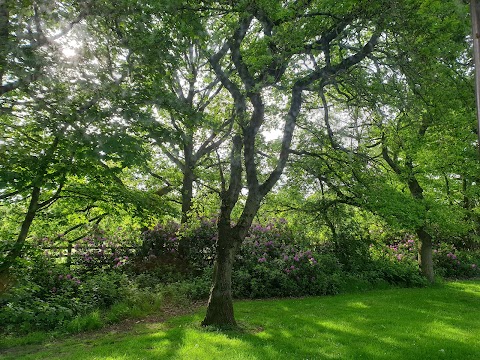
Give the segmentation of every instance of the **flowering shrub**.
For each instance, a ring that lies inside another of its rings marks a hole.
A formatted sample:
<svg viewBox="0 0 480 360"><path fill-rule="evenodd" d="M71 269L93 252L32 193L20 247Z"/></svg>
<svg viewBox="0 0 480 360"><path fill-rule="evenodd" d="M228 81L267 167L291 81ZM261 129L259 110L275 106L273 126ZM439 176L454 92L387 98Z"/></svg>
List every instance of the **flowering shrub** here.
<svg viewBox="0 0 480 360"><path fill-rule="evenodd" d="M215 255L215 248L218 237L217 232L217 225L215 217L211 219L201 218L197 222L189 226L187 226L180 232L180 249L179 247L180 256L184 257L189 265L190 269L195 274L200 274L205 268L213 266Z"/></svg>
<svg viewBox="0 0 480 360"><path fill-rule="evenodd" d="M179 224L171 222L164 225L160 224L156 225L153 229L142 232L142 243L136 251L135 264L135 272L140 273L151 272L158 268L160 272L173 273L175 272L180 273L187 277L187 275L198 275L207 267L211 267L214 261L215 245L217 239L216 220L202 219L193 226L181 228ZM172 279L178 280L178 276L172 275ZM159 277L167 280L164 276Z"/></svg>
<svg viewBox="0 0 480 360"><path fill-rule="evenodd" d="M459 251L454 245L442 242L434 245L433 255L434 269L437 274L443 277L452 278L471 278L480 276L479 263L480 265L480 254L473 251ZM395 261L410 266L416 266L418 257L418 247L413 236L407 234L403 239L396 241L389 245L384 253L391 261Z"/></svg>
<svg viewBox="0 0 480 360"><path fill-rule="evenodd" d="M136 253L137 257L140 257L149 260L155 259L159 257L164 259L166 258L178 256L179 238L178 231L179 233L180 225L174 222L170 222L165 225L157 224L152 230L145 230L142 234L142 242Z"/></svg>
<svg viewBox="0 0 480 360"><path fill-rule="evenodd" d="M34 240L34 246L43 250L43 255L53 261L58 260L64 261L69 267L73 267L79 273L95 273L99 271L116 269L124 266L133 254L133 242L130 234L119 226L113 233L108 234L102 229L98 227L94 227L90 230L90 234L78 240L73 243L65 239L63 234L60 234L56 237L45 237Z"/></svg>
<svg viewBox="0 0 480 360"><path fill-rule="evenodd" d="M480 263L480 253L471 251L469 252L463 251L456 249L455 245L447 244L439 244L434 251L434 263L438 274L444 277L451 278L471 278L480 276L480 271L479 267Z"/></svg>
<svg viewBox="0 0 480 360"><path fill-rule="evenodd" d="M237 257L233 275L234 296L241 297L259 298L266 297L334 294L339 291L341 267L338 261L332 254L319 251L312 247L311 249L296 243L281 219L263 226L258 224L253 225Z"/></svg>
<svg viewBox="0 0 480 360"><path fill-rule="evenodd" d="M8 330L13 328L20 332L36 328L48 328L60 323L73 316L75 310L68 306L69 299L75 296L78 292L79 280L65 271L64 267L57 266L49 259L43 256L30 253L27 258L28 266L24 260L23 267L17 267L15 276L22 281L17 283L0 299L0 323Z"/></svg>
<svg viewBox="0 0 480 360"><path fill-rule="evenodd" d="M127 246L131 245L122 240L121 236L117 235L112 237L107 238L104 231L100 229L94 229L93 233L89 236L83 238L74 244L71 259L71 264L76 266L81 272L97 272L103 270L119 268L125 265L133 254L133 250ZM120 227L119 231L123 230Z"/></svg>
<svg viewBox="0 0 480 360"><path fill-rule="evenodd" d="M136 248L131 248L132 240L120 229L109 235L97 228L88 236L78 241L72 249L70 265L64 261L65 240L61 237L54 239L43 238L29 250L16 269L18 282L0 301L0 322L6 329L27 330L53 328L66 323L79 316L103 308L108 308L136 293L167 288L187 299L207 298L213 270L217 237L217 228L215 219L199 218L195 223L183 227L173 222L144 231ZM232 277L234 297L257 298L332 294L342 291L361 290L382 286L421 286L427 282L419 273L417 261L417 245L414 237L410 235L395 239L386 245L372 240L367 236L358 236L351 227L338 231L335 241L313 244L298 239L282 218L263 225L254 223L236 256ZM479 254L457 250L453 245L436 246L434 257L436 273L448 277L466 277L479 276ZM136 282L133 288L127 274Z"/></svg>
<svg viewBox="0 0 480 360"><path fill-rule="evenodd" d="M348 231L339 232L337 241L314 245L299 241L289 229L285 220L279 219L265 225L253 224L237 255L232 277L234 296L254 298L266 297L334 294L342 289L349 290L344 279L361 279L373 285L381 283L403 286L416 286L425 284L424 279L420 276L416 262L416 246L412 237L407 236L386 247L380 244L369 246L368 239L358 238ZM144 232L142 247L137 253L143 264L148 264L152 266L144 266L137 277L140 286L153 287L160 283L192 280L198 277L205 279L204 272L211 272L215 254L214 250L217 237L216 220L200 219L194 226L182 228L177 224L157 225L154 229Z"/></svg>

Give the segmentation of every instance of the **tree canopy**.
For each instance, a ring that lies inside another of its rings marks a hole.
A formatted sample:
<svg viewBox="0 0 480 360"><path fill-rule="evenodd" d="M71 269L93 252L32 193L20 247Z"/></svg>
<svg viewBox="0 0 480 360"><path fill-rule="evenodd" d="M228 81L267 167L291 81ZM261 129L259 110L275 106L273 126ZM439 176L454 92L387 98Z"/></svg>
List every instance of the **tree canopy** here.
<svg viewBox="0 0 480 360"><path fill-rule="evenodd" d="M202 201L218 219L218 236L212 289L204 325L235 325L231 288L233 261L255 218L265 208L301 211L320 220L334 238L338 234L332 218L363 213L381 218L392 227L416 235L420 241L419 262L423 274L433 283L432 244L443 240L476 241L478 235L479 171L476 150L475 108L468 5L456 0L361 1L343 0L274 1L270 0L215 1L147 0L124 1L1 1L0 5L0 200L2 248L0 271L6 278L36 225L44 230L39 214L68 233L86 224L98 222L113 214L129 213L145 225L154 219L179 217L186 224Z"/></svg>

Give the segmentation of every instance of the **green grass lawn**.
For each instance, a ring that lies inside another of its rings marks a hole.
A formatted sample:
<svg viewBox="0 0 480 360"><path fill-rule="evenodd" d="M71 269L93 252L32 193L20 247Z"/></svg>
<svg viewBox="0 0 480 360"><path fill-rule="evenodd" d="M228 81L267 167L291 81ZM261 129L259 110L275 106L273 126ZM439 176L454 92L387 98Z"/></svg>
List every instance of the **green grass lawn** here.
<svg viewBox="0 0 480 360"><path fill-rule="evenodd" d="M236 303L236 316L244 331L218 331L211 329L204 329L199 326L203 312L171 319L167 323L139 324L129 332L114 332L92 336L77 336L41 345L19 347L0 351L0 359L70 359L101 360L141 359L371 359L480 359L480 281L455 282L424 289L395 289L327 297L258 301L242 301Z"/></svg>

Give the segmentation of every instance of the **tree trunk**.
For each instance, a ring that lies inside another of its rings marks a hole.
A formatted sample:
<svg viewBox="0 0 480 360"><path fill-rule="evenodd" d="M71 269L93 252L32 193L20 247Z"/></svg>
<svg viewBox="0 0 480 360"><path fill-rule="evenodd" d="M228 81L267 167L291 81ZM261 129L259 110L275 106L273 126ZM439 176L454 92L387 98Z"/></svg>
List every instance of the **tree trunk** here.
<svg viewBox="0 0 480 360"><path fill-rule="evenodd" d="M419 241L419 249L418 260L420 269L422 273L430 283L434 284L435 280L433 265L432 236L426 231L424 223L423 225L416 229L416 231ZM425 208L423 217L425 220L428 210L424 202L423 189L416 178L413 171L413 163L411 159L408 159L406 163L409 177L408 184L412 197L420 202L424 203Z"/></svg>
<svg viewBox="0 0 480 360"><path fill-rule="evenodd" d="M215 325L216 326L236 326L234 315L232 292L232 272L235 253L241 242L234 233L232 229L226 230L219 230L219 235L217 243L216 256L213 278L213 285L210 294L206 315L201 326Z"/></svg>
<svg viewBox="0 0 480 360"><path fill-rule="evenodd" d="M0 3L0 87L3 83L4 75L6 72L6 68L8 51L9 29L9 13L8 9L7 4L2 1Z"/></svg>
<svg viewBox="0 0 480 360"><path fill-rule="evenodd" d="M13 247L4 260L2 264L0 264L0 278L8 280L8 272L11 265L21 254L31 225L33 221L37 211L40 194L41 191L39 187L34 187L32 191L31 197L28 209L24 219L22 223L21 229L16 241Z"/></svg>
<svg viewBox="0 0 480 360"><path fill-rule="evenodd" d="M183 179L181 192L182 198L182 214L181 223L183 224L187 222L192 205L193 193L193 183L194 179L193 166L186 162L184 171L183 175Z"/></svg>
<svg viewBox="0 0 480 360"><path fill-rule="evenodd" d="M190 213L192 206L193 192L194 170L194 165L191 160L191 148L190 147L188 151L184 149L185 155L185 165L183 171L183 177L181 193L182 209L181 223L182 225L187 223L190 217ZM180 258L187 259L189 254L189 245L185 242L185 238L182 236L178 245L178 250Z"/></svg>
<svg viewBox="0 0 480 360"><path fill-rule="evenodd" d="M416 230L419 241L419 258L418 256L419 265L423 275L425 276L430 283L434 283L435 279L433 266L432 245L432 240L431 235L427 233L423 227Z"/></svg>
<svg viewBox="0 0 480 360"><path fill-rule="evenodd" d="M38 174L34 182L28 209L21 226L20 232L17 237L17 239L13 247L4 260L2 264L0 264L0 281L9 281L9 270L11 265L22 253L25 241L28 235L30 227L36 215L39 205L39 201L41 193L41 186L42 186L49 162L50 162L59 143L59 137L56 135L53 141L39 165Z"/></svg>

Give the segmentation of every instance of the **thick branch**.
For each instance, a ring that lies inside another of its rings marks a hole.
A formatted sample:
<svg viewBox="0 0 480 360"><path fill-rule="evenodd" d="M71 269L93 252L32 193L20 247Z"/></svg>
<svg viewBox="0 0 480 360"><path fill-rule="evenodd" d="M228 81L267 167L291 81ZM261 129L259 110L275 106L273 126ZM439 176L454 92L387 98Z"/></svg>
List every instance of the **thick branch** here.
<svg viewBox="0 0 480 360"><path fill-rule="evenodd" d="M230 173L229 186L226 192L222 193L222 209L221 214L226 218L224 219L230 218L230 215L238 199L242 186L242 163L241 156L242 144L242 140L240 136L236 135L233 139L233 143L231 155L230 160Z"/></svg>
<svg viewBox="0 0 480 360"><path fill-rule="evenodd" d="M286 118L283 134L281 149L278 162L274 170L260 188L260 193L263 197L271 190L282 174L287 162L289 154L297 117L299 115L302 103L302 90L299 86L294 86L290 103L290 108Z"/></svg>

